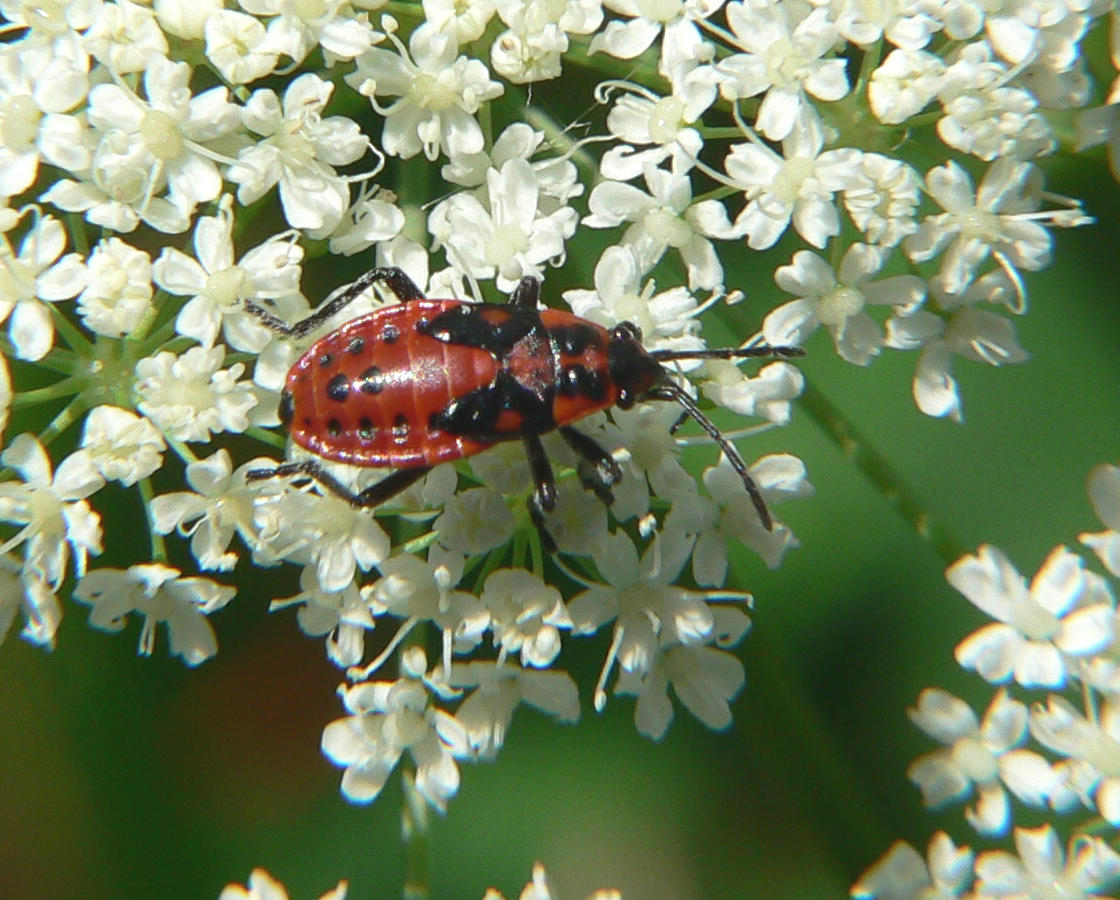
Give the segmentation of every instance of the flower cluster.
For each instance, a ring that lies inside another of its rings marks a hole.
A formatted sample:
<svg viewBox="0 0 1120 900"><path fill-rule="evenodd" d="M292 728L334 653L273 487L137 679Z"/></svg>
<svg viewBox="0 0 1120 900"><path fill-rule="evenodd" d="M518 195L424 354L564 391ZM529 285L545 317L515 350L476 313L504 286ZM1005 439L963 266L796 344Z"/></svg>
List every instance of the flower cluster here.
<svg viewBox="0 0 1120 900"><path fill-rule="evenodd" d="M1113 584L1120 574L1120 467L1102 464L1089 475L1089 499L1106 530L1079 535L1082 544L1093 551L1107 574L1092 572L1081 555L1059 545L1028 584L1002 552L988 545L956 562L946 573L950 584L995 621L963 640L956 649L957 662L999 688L981 718L962 700L936 687L923 691L910 715L914 723L942 746L914 761L908 773L930 807L972 800L964 818L982 838L999 838L1013 829L1015 802L1053 816L1056 823L1035 827L1014 826L1015 855L1000 849L976 854L941 831L932 839L926 861L908 844L899 841L853 888L854 897L872 898L963 897L978 900L1001 897L1093 896L1120 881L1120 854L1104 839L1093 835L1098 828L1120 826L1120 619ZM1068 854L1061 846L1060 832L1070 834ZM1012 695L1031 691L1030 705Z"/></svg>
<svg viewBox="0 0 1120 900"><path fill-rule="evenodd" d="M600 634L606 652L592 701L601 710L611 692L634 697L637 730L655 739L667 732L676 701L709 728L726 728L746 674L732 650L748 631L749 592L724 588L731 555L747 547L773 568L798 541L787 523L766 521L764 506L811 495L805 466L792 454L772 454L750 465L755 497L732 459L707 466L699 480L682 464L678 410L652 401L581 419L579 432L602 446L622 474L608 491L558 438L543 441L559 472L556 505L536 523L523 507L541 473L514 442L436 468L377 510L359 509L304 478L249 478L284 447L279 408L286 372L304 347L276 326L308 315L304 284L354 255L403 271L432 296L494 299L568 261L586 278L561 296L574 313L606 327L635 323L650 349L693 354L708 347L704 323L718 317L744 346L800 347L822 325L842 359L864 366L885 350L919 351L912 392L923 413L961 419L954 357L997 365L1025 360L1010 317L1027 311L1023 275L1049 263L1053 228L1087 223L1078 203L1044 191L1041 161L1058 146L1047 112L1088 105L1093 94L1078 47L1105 12L1104 4L801 2L425 2L370 20L374 2L88 0L43 6L13 0L2 4L11 41L0 47L0 322L8 322L0 364L0 427L19 432L0 454L0 637L20 615L25 639L53 647L67 581L95 627L118 631L136 613L144 654L166 623L172 652L194 666L217 652L210 619L236 592L205 574L287 563L300 589L272 608L296 607L300 628L320 638L349 680L338 690L347 715L324 729L323 753L345 770L341 789L354 802L372 801L402 758L410 758L418 792L437 810L458 790L460 761L493 758L522 702L567 722L579 717L579 689L561 666L567 642ZM1072 676L1108 680L1095 656L1111 596L1084 571L1076 609L1047 606L1072 563L1061 555L1029 611L1006 611L1001 629L971 641L961 653L981 673L1047 685ZM682 394L755 420L753 430L785 425L805 380L785 359L747 373L736 361L697 356L666 373ZM558 77L575 53L609 76L565 111L604 113L583 138L529 105L532 85ZM724 260L777 248L772 271L785 300L747 324ZM942 697L920 707L996 755L1017 747L1015 701L1002 698L989 733ZM137 552L134 523L102 523L95 495L112 482L135 491L146 513L151 553ZM1008 789L1048 800L1020 784L1037 759L1017 755L986 781L975 821L992 826ZM965 589L982 594L1006 567L991 550L957 572ZM358 493L386 476L383 471L330 465L332 483ZM1043 720L1056 745L1081 722L1054 704ZM128 569L88 568L106 544L136 557ZM1087 127L1097 141L1116 140L1115 119L1098 110ZM340 315L384 307L395 299L372 290Z"/></svg>
<svg viewBox="0 0 1120 900"><path fill-rule="evenodd" d="M266 870L258 868L250 873L247 885L229 884L219 896L219 900L288 900L289 895L281 883L277 882ZM521 900L553 900L555 894L543 866L538 862L533 867L532 878L520 895ZM322 895L319 900L347 900L349 885L343 880L338 886ZM621 900L621 892L609 889L600 889L590 895L586 900ZM491 887L484 896L482 900L503 900L502 895Z"/></svg>

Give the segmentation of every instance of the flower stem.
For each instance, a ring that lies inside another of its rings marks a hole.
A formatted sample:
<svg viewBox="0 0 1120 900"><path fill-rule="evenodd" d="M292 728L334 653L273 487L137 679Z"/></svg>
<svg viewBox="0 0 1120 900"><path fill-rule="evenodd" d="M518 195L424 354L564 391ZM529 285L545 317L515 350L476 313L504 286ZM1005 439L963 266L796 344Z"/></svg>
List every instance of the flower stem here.
<svg viewBox="0 0 1120 900"><path fill-rule="evenodd" d="M428 875L428 852L429 812L425 800L416 789L414 772L411 767L402 770L404 794L401 816L401 833L404 850L405 876L402 892L403 900L427 900L431 897Z"/></svg>
<svg viewBox="0 0 1120 900"><path fill-rule="evenodd" d="M879 492L911 526L918 535L927 541L948 566L966 553L962 543L934 519L907 487L899 474L817 388L808 383L798 403L834 442L849 460L867 477Z"/></svg>

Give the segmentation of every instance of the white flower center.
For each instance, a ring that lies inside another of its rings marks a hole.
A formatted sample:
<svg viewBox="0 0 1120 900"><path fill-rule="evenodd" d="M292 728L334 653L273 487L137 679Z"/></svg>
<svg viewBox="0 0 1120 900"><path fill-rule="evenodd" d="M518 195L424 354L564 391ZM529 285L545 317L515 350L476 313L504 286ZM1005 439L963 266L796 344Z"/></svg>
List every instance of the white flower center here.
<svg viewBox="0 0 1120 900"><path fill-rule="evenodd" d="M456 93L444 84L435 76L426 72L418 72L410 88L409 98L418 106L438 113L455 105L457 97Z"/></svg>
<svg viewBox="0 0 1120 900"><path fill-rule="evenodd" d="M324 16L328 11L327 4L322 0L296 0L294 7L294 12L297 17L304 21L308 21L318 19Z"/></svg>
<svg viewBox="0 0 1120 900"><path fill-rule="evenodd" d="M12 97L3 111L3 124L0 133L4 144L17 152L30 147L34 142L38 134L38 127L41 113L30 95L23 94Z"/></svg>
<svg viewBox="0 0 1120 900"><path fill-rule="evenodd" d="M862 292L849 286L837 285L834 289L821 297L816 303L816 313L821 323L827 326L840 326L849 318L861 312L865 305L866 300Z"/></svg>
<svg viewBox="0 0 1120 900"><path fill-rule="evenodd" d="M629 321L639 326L644 334L649 334L653 331L648 299L633 293L627 293L619 298L613 305L613 315L619 321Z"/></svg>
<svg viewBox="0 0 1120 900"><path fill-rule="evenodd" d="M788 205L793 205L799 198L803 184L815 174L815 161L804 157L795 157L784 162L770 189L770 193L779 201Z"/></svg>
<svg viewBox="0 0 1120 900"><path fill-rule="evenodd" d="M650 237L660 243L676 248L684 247L692 240L692 229L673 212L663 208L650 211L644 218L643 224Z"/></svg>
<svg viewBox="0 0 1120 900"><path fill-rule="evenodd" d="M640 16L652 22L659 22L663 23L671 21L679 16L684 4L679 0L637 0L637 9Z"/></svg>
<svg viewBox="0 0 1120 900"><path fill-rule="evenodd" d="M539 0L537 2L526 5L526 24L528 33L532 34L542 32L547 25L558 23L564 14L568 5L566 0Z"/></svg>
<svg viewBox="0 0 1120 900"><path fill-rule="evenodd" d="M675 97L665 97L658 101L652 110L649 122L649 130L652 140L659 144L668 143L675 139L681 127L684 108L684 102Z"/></svg>
<svg viewBox="0 0 1120 900"><path fill-rule="evenodd" d="M1045 641L1050 639L1059 631L1061 624L1059 619L1036 602L1029 600L1025 602L1012 604L1009 624L1029 639L1040 641Z"/></svg>
<svg viewBox="0 0 1120 900"><path fill-rule="evenodd" d="M767 71L767 76L771 83L778 86L787 86L800 80L799 76L803 66L803 59L790 40L786 37L781 37L767 47L763 55Z"/></svg>
<svg viewBox="0 0 1120 900"><path fill-rule="evenodd" d="M309 165L315 159L315 151L310 142L302 133L281 133L276 136L275 141L281 152L282 165L291 170Z"/></svg>
<svg viewBox="0 0 1120 900"><path fill-rule="evenodd" d="M526 250L529 244L528 237L519 225L512 223L495 226L493 234L486 243L484 249L484 255L488 263L499 266L512 257Z"/></svg>
<svg viewBox="0 0 1120 900"><path fill-rule="evenodd" d="M961 235L967 238L978 238L988 241L1001 235L1002 231L1000 224L999 216L977 208L971 208L967 213L955 216Z"/></svg>
<svg viewBox="0 0 1120 900"><path fill-rule="evenodd" d="M168 113L158 110L149 110L141 120L139 130L149 149L156 158L163 160L176 159L183 151L183 140L175 121Z"/></svg>
<svg viewBox="0 0 1120 900"><path fill-rule="evenodd" d="M234 308L240 298L241 290L246 281L245 273L239 266L232 266L226 269L210 274L207 279L204 292L219 308L226 309Z"/></svg>
<svg viewBox="0 0 1120 900"><path fill-rule="evenodd" d="M998 776L998 765L995 757L980 741L974 738L962 738L953 744L951 751L952 760L971 781L981 784L993 782Z"/></svg>

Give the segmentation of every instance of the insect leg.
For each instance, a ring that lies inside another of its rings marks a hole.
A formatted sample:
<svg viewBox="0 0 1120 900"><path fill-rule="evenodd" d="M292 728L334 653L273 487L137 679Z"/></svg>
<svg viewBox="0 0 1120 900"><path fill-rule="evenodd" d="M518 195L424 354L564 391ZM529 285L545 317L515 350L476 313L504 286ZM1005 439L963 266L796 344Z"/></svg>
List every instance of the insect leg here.
<svg viewBox="0 0 1120 900"><path fill-rule="evenodd" d="M509 297L509 305L516 307L522 307L534 310L537 308L539 298L540 280L530 276L526 276L521 279Z"/></svg>
<svg viewBox="0 0 1120 900"><path fill-rule="evenodd" d="M535 484L534 490L528 499L527 504L531 519L540 537L545 550L550 553L556 552L556 543L547 530L544 519L544 513L555 508L556 500L556 488L554 474L540 439L535 435L526 435L523 440Z"/></svg>
<svg viewBox="0 0 1120 900"><path fill-rule="evenodd" d="M328 491L356 508L373 508L387 501L409 487L428 473L431 467L412 468L396 470L375 484L357 493L350 490L313 459L280 465L275 468L251 470L246 475L246 481L256 481L276 477L304 476L312 479Z"/></svg>
<svg viewBox="0 0 1120 900"><path fill-rule="evenodd" d="M614 499L610 487L622 478L622 471L615 459L591 437L570 426L562 426L559 430L562 437L578 456L577 473L584 487L594 492L604 504L610 505Z"/></svg>
<svg viewBox="0 0 1120 900"><path fill-rule="evenodd" d="M688 416L697 422L703 429L719 446L735 471L739 474L764 527L769 531L773 531L773 520L757 483L750 474L747 465L735 445L722 434L718 428L699 408L691 397L680 386L670 383L653 387L645 395L645 399L660 399L671 400L679 404Z"/></svg>
<svg viewBox="0 0 1120 900"><path fill-rule="evenodd" d="M397 266L371 269L350 284L343 287L332 295L317 309L303 320L290 325L255 303L247 301L244 306L246 311L258 317L265 326L282 334L293 337L302 337L312 332L376 283L382 282L403 302L421 299L425 296L407 274Z"/></svg>
<svg viewBox="0 0 1120 900"><path fill-rule="evenodd" d="M539 438L535 435L526 435L523 439L530 465L535 485L534 496L542 510L547 511L554 509L556 501L556 485L551 465Z"/></svg>

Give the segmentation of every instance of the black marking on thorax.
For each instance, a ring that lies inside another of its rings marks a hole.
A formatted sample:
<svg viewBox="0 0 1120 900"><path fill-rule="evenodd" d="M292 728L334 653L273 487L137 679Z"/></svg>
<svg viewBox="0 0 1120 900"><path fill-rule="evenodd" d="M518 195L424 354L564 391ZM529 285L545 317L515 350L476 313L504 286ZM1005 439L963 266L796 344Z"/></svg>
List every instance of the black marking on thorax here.
<svg viewBox="0 0 1120 900"><path fill-rule="evenodd" d="M477 441L498 441L511 439L527 434L539 434L555 428L552 405L556 379L555 364L557 348L552 337L544 327L537 310L500 305L465 303L434 317L417 330L444 343L475 347L492 353L501 366L494 381L454 399L444 409L430 416L429 428Z"/></svg>

